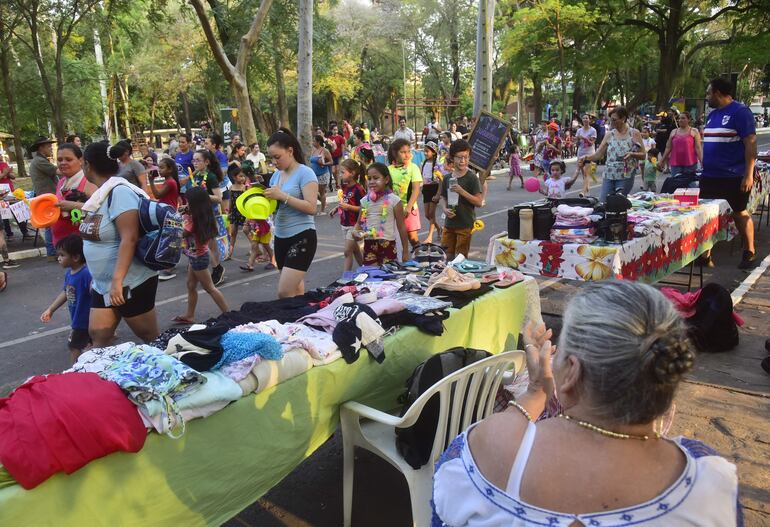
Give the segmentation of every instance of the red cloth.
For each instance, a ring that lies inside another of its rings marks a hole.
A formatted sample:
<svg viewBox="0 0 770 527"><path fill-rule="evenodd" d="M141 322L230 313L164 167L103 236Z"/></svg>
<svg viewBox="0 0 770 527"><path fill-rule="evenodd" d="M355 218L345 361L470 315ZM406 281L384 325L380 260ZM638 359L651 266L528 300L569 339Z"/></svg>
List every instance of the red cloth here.
<svg viewBox="0 0 770 527"><path fill-rule="evenodd" d="M660 290L674 305L678 312L685 318L690 318L695 314L696 308L696 303L701 293L701 289L691 292L683 293L673 288L663 287ZM741 327L744 325L744 321L740 315L733 309L732 316L736 324Z"/></svg>
<svg viewBox="0 0 770 527"><path fill-rule="evenodd" d="M79 225L73 224L69 216L60 215L59 219L55 224L51 226L52 240L53 244L56 245L58 241L72 234L79 234ZM68 198L62 193L62 188L66 182L66 178L62 178L57 182L56 193L57 198L61 201ZM75 190L83 192L88 181L85 176L84 176ZM67 196L70 191L67 191Z"/></svg>
<svg viewBox="0 0 770 527"><path fill-rule="evenodd" d="M683 293L675 289L667 287L664 287L659 290L673 303L677 310L683 317L688 318L694 315L696 310L695 305L701 293L701 289L691 292Z"/></svg>
<svg viewBox="0 0 770 527"><path fill-rule="evenodd" d="M8 398L0 398L0 461L19 484L26 489L32 489L59 471L71 474L91 461L117 451L137 452L142 448L147 433L135 405L129 401L117 384L102 379L95 373L65 373L46 376L36 376L17 388Z"/></svg>

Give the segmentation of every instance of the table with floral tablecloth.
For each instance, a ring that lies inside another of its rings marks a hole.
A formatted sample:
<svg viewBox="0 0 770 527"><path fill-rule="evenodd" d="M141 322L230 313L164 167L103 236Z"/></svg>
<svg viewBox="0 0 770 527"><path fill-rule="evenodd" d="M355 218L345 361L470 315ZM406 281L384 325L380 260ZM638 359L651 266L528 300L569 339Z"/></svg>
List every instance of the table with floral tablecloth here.
<svg viewBox="0 0 770 527"><path fill-rule="evenodd" d="M770 192L770 169L766 166L764 166L757 171L747 205L747 209L752 215L759 210L761 204L764 204Z"/></svg>
<svg viewBox="0 0 770 527"><path fill-rule="evenodd" d="M614 277L651 283L658 281L686 266L719 241L732 239L736 233L729 205L724 199L702 200L696 207L684 207L662 214L659 222L648 235L634 238L622 244L607 244L599 240L591 244L565 243L538 240L524 241L502 237L490 239L487 259L490 264L508 266L527 274L584 281L596 281Z"/></svg>

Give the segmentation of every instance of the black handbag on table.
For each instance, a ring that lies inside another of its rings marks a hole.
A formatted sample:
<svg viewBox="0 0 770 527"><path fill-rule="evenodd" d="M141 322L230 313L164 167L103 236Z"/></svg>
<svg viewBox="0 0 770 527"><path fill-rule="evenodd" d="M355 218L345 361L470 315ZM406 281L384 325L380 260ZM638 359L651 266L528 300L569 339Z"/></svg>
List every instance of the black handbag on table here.
<svg viewBox="0 0 770 527"><path fill-rule="evenodd" d="M551 227L553 226L555 218L552 205L548 200L541 200L536 202L526 203L518 205L508 211L508 238L513 239L520 239L520 216L519 214L522 209L532 209L533 227L534 238L540 240L549 240Z"/></svg>

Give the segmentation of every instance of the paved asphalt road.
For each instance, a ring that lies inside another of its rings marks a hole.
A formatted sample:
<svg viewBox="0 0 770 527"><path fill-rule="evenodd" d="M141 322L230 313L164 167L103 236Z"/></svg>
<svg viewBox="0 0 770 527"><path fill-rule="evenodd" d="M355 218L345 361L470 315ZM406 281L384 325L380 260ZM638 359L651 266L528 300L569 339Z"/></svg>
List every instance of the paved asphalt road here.
<svg viewBox="0 0 770 527"><path fill-rule="evenodd" d="M9 286L0 299L0 392L3 395L30 375L60 371L68 367L68 355L66 344L69 328L69 316L66 308L60 308L48 324L41 323L39 317L62 288L63 270L55 263L49 263L41 258L23 260L20 268L9 271ZM233 259L225 263L227 281L220 287L233 310L246 301L262 301L275 299L277 283L277 271L259 271L249 274L238 270L248 256L248 245L242 236L238 239ZM532 199L535 195L518 188L515 182L513 191L506 191L507 176L503 175L490 182L486 206L478 211L478 217L485 221L487 227L474 235L471 258L484 259L489 236L507 230L507 210L515 204ZM338 220L321 215L316 222L318 233L318 248L315 260L307 276L306 286L310 288L330 283L339 277L342 270L342 252L343 239ZM180 273L176 278L159 284L156 304L161 328L170 327L172 317L185 312L186 292L184 274ZM205 292L200 297L197 315L198 321L217 315L217 308ZM132 335L125 324L120 325L117 336L119 341L131 340ZM759 135L760 150L770 149L770 135ZM568 175L576 169L574 159L568 163ZM598 196L598 186L594 186L591 193ZM573 189L581 188L578 181ZM579 190L573 190L571 194L576 195Z"/></svg>

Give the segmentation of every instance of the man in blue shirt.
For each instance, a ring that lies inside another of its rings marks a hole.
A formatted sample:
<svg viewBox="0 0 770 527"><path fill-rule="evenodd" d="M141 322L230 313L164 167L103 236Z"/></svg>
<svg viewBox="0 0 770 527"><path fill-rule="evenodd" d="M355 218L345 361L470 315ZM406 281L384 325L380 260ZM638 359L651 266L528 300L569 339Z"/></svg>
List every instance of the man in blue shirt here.
<svg viewBox="0 0 770 527"><path fill-rule="evenodd" d="M190 147L190 139L188 135L184 133L179 136L178 143L178 150L175 155L174 158L179 168L179 173L180 193L184 194L188 189L192 187L191 175L194 170L192 163L192 160L194 152Z"/></svg>
<svg viewBox="0 0 770 527"><path fill-rule="evenodd" d="M700 197L726 199L732 208L734 221L742 239L744 249L739 268L750 269L756 265L756 259L754 243L754 228L751 214L746 209L750 193L753 186L753 175L757 155L756 130L753 115L749 108L733 99L734 87L728 79L716 78L709 83L706 96L709 107L713 109L708 116L704 130L703 147L703 172L700 184Z"/></svg>

